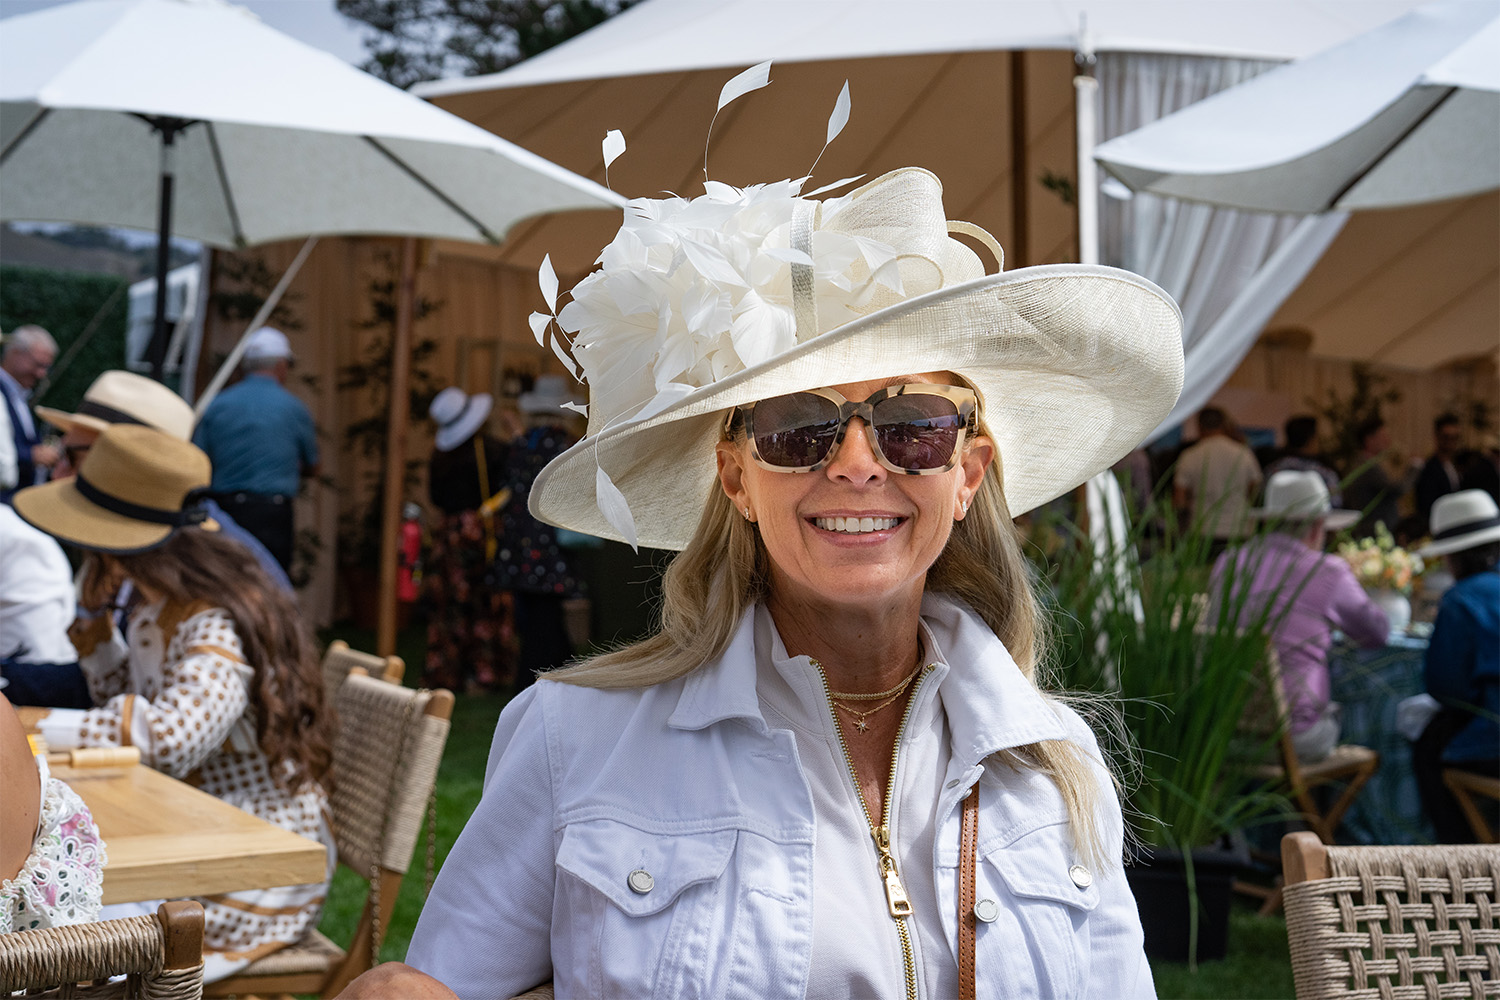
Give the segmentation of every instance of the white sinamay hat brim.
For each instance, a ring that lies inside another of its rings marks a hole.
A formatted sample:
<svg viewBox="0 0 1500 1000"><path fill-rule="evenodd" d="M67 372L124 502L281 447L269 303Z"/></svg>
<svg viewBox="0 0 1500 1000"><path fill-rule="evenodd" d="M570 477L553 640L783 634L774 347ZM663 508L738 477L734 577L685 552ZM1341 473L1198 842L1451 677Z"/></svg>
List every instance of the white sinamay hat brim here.
<svg viewBox="0 0 1500 1000"><path fill-rule="evenodd" d="M953 371L978 390L982 413L1000 451L1005 499L1013 516L1035 508L1105 470L1138 445L1169 413L1183 387L1182 318L1174 301L1156 285L1130 272L1102 266L1059 264L1002 272L917 296L810 339L765 362L699 388L646 419L625 422L582 440L545 467L529 495L530 511L544 521L600 537L624 541L596 504L596 470L600 465L629 501L640 546L683 549L695 530L716 471L715 449L726 410L739 404L815 387L938 371Z"/></svg>

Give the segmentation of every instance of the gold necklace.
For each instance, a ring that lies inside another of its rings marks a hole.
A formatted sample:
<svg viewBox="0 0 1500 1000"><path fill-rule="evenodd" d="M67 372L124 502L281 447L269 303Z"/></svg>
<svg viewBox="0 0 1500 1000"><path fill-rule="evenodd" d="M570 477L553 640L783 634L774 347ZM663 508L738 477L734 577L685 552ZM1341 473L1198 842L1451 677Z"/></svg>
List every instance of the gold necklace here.
<svg viewBox="0 0 1500 1000"><path fill-rule="evenodd" d="M920 660L911 673L895 686L885 691L873 693L851 693L830 691L830 698L848 701L856 701L879 700L891 697L898 694L908 686L922 669Z"/></svg>
<svg viewBox="0 0 1500 1000"><path fill-rule="evenodd" d="M864 711L860 711L852 707L841 703L835 700L830 700L833 706L849 713L856 718L855 727L859 733L864 733L869 729L865 719L898 700L903 692L899 692L872 708Z"/></svg>

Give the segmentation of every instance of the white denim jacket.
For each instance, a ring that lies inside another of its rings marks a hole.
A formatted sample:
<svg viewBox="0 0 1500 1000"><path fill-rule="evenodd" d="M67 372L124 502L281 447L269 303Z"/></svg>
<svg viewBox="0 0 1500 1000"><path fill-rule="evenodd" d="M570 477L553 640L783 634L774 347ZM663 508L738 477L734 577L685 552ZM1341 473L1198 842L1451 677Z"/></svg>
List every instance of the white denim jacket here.
<svg viewBox="0 0 1500 1000"><path fill-rule="evenodd" d="M682 678L646 689L601 690L541 681L513 701L499 718L481 801L444 864L411 941L407 963L442 980L464 1000L507 998L552 978L558 997L800 998L805 995L811 953L815 816L791 732L769 728L758 706L754 614L747 614L723 657ZM956 955L959 801L976 782L980 788L978 894L998 902L998 919L977 925L978 995L985 998L1154 997L1136 906L1118 862L1080 885L1070 870L1078 863L1063 801L1049 778L985 760L997 751L1042 740L1074 739L1097 758L1095 738L1076 714L1036 693L992 632L967 607L929 595L922 615L942 659L939 677L951 738L951 761L937 805L933 869L944 923ZM1123 827L1111 782L1101 764L1099 826L1108 858L1121 856Z"/></svg>

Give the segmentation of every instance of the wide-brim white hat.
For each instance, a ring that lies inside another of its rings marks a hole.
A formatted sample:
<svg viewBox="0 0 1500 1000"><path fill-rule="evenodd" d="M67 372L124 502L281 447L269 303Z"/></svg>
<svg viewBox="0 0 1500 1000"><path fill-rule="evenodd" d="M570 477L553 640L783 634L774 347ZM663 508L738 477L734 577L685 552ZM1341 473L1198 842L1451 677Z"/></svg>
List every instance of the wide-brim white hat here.
<svg viewBox="0 0 1500 1000"><path fill-rule="evenodd" d="M1249 510L1251 516L1259 519L1294 523L1323 520L1327 529L1335 532L1351 526L1360 519L1360 513L1352 510L1333 508L1327 486L1319 474L1309 470L1285 470L1271 475L1265 487L1265 506Z"/></svg>
<svg viewBox="0 0 1500 1000"><path fill-rule="evenodd" d="M482 427L491 412L493 401L492 396L483 393L468 395L455 386L440 391L429 406L429 416L439 425L435 434L435 446L438 451L445 452L452 450L460 445Z"/></svg>
<svg viewBox="0 0 1500 1000"><path fill-rule="evenodd" d="M558 318L590 383L589 434L542 470L530 493L530 510L543 520L592 535L630 541L603 511L625 498L639 545L680 550L691 538L716 475L715 449L727 409L743 403L822 386L950 370L977 390L983 417L998 446L1004 494L1014 516L1059 496L1118 461L1156 428L1175 403L1183 385L1182 316L1170 296L1142 277L1109 267L1057 264L986 275L977 255L948 234L959 231L999 250L987 233L943 218L940 183L929 172L911 168L887 174L831 204L792 197L789 222L777 221L783 206L761 189L719 189L695 200L632 201L621 233L601 257L605 267L580 283ZM791 303L775 311L761 294L750 304L763 312L761 328L743 329L738 312L697 334L698 355L684 350L674 316L704 316L759 278L769 289L790 287ZM634 361L644 353L655 359L655 376ZM790 263L790 278L778 287L776 267ZM899 291L882 283L892 270L900 271ZM647 347L631 353L632 337ZM853 252L853 264L836 269Z"/></svg>
<svg viewBox="0 0 1500 1000"><path fill-rule="evenodd" d="M1420 549L1417 554L1424 558L1442 556L1500 540L1500 509L1489 493L1480 489L1469 489L1441 496L1433 505L1430 516L1432 542Z"/></svg>
<svg viewBox="0 0 1500 1000"><path fill-rule="evenodd" d="M567 404L576 402L568 384L568 378L560 375L541 375L536 380L532 390L521 394L517 399L517 407L523 414L563 414L568 412Z"/></svg>
<svg viewBox="0 0 1500 1000"><path fill-rule="evenodd" d="M194 413L191 405L166 386L143 375L123 370L111 370L100 374L89 387L77 409L71 413L48 407L36 407L37 415L65 431L77 428L100 432L112 424L139 424L155 428L184 441L191 439L194 423Z"/></svg>

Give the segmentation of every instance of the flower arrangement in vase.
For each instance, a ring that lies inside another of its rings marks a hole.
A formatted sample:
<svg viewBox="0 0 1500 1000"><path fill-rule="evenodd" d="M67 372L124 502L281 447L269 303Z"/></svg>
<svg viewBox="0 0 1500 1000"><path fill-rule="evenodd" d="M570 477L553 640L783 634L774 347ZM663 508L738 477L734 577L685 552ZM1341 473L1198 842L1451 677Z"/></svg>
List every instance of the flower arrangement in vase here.
<svg viewBox="0 0 1500 1000"><path fill-rule="evenodd" d="M1350 566L1356 578L1386 613L1392 630L1404 630L1410 622L1411 609L1408 597L1414 584L1425 569L1421 558L1397 545L1389 530L1382 524L1377 524L1375 537L1341 543L1337 552Z"/></svg>

